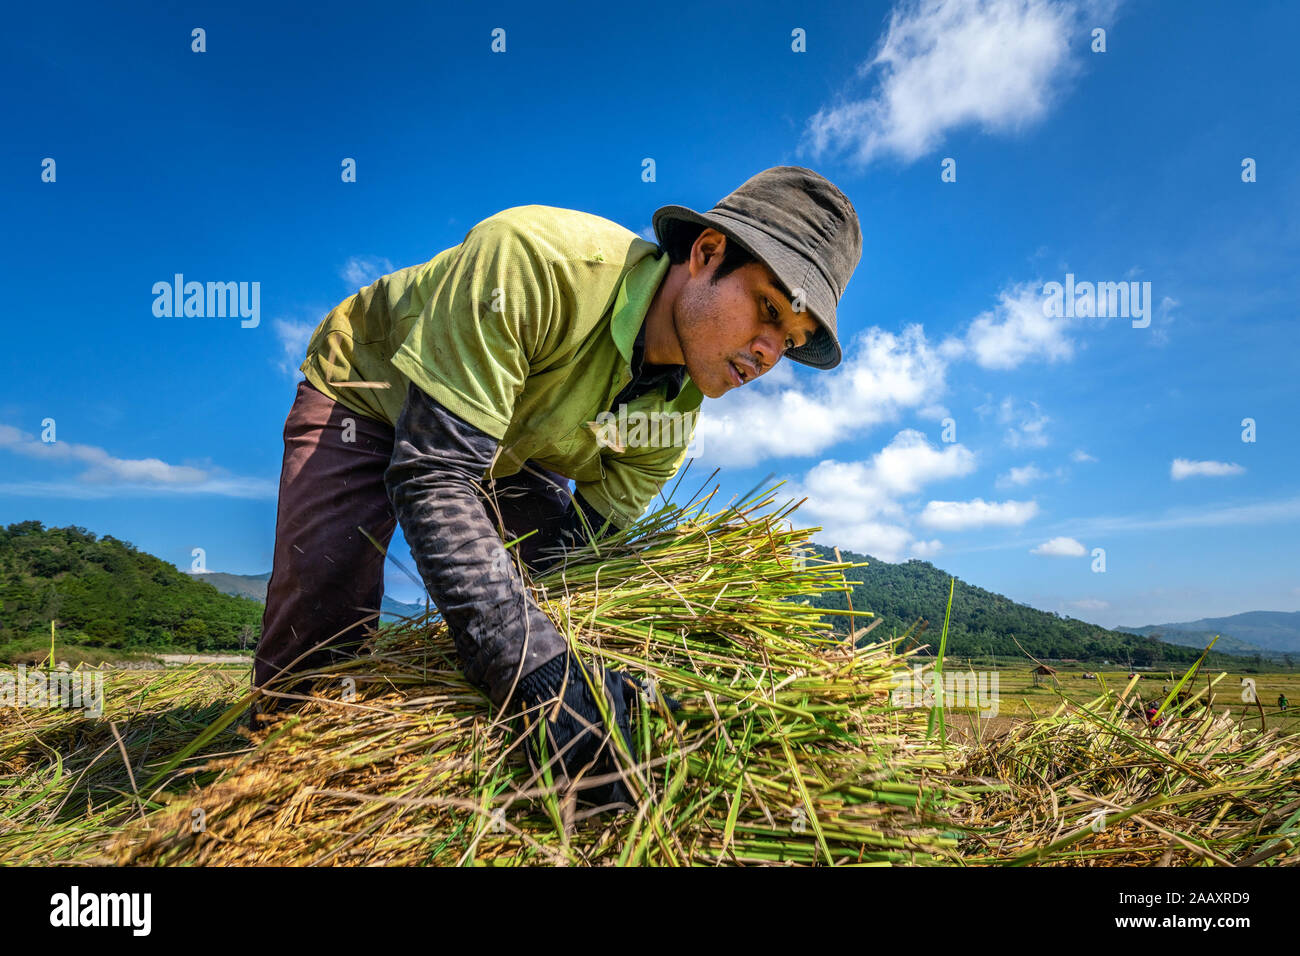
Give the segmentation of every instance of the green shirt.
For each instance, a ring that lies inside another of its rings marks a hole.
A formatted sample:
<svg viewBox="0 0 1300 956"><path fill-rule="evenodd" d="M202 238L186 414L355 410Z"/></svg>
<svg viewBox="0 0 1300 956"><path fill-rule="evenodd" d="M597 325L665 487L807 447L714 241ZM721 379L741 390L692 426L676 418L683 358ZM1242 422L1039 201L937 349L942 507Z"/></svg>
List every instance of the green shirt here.
<svg viewBox="0 0 1300 956"><path fill-rule="evenodd" d="M357 413L395 425L410 381L453 413L501 442L499 452L484 478L515 474L529 458L572 479L587 502L622 528L639 518L661 487L683 463L703 396L688 376L672 402L660 386L626 404L632 438L606 424L611 403L631 378L632 345L669 266L667 255L655 256L658 247L610 220L573 210L531 204L504 210L475 225L461 242L422 264L388 274L336 306L315 329L300 369L314 387ZM663 426L636 428L638 420Z"/></svg>

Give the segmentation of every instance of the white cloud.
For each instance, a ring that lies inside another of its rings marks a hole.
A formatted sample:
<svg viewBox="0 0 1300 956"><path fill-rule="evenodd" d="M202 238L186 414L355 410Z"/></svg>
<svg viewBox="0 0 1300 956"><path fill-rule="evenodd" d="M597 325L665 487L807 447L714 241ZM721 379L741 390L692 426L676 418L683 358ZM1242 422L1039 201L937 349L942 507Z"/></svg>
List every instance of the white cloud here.
<svg viewBox="0 0 1300 956"><path fill-rule="evenodd" d="M350 288L358 289L370 285L380 277L395 271L392 262L386 258L353 256L349 258L340 271L340 275Z"/></svg>
<svg viewBox="0 0 1300 956"><path fill-rule="evenodd" d="M810 499L801 506L804 510L829 519L851 515L857 518L887 516L902 519L902 508L879 482L875 481L872 465L867 462L840 462L827 459L809 470L797 487L790 489L797 497L806 496Z"/></svg>
<svg viewBox="0 0 1300 956"><path fill-rule="evenodd" d="M970 126L998 133L1021 131L1041 120L1079 66L1070 54L1071 28L1080 11L1080 3L1042 0L928 0L899 4L891 11L887 32L871 59L858 66L859 79L876 72L879 81L869 95L819 110L809 121L805 138L817 159L829 149L848 149L863 165L885 154L912 161L941 147L949 131Z"/></svg>
<svg viewBox="0 0 1300 956"><path fill-rule="evenodd" d="M1070 456L1072 462L1079 463L1089 463L1096 462L1098 459L1081 449L1075 449Z"/></svg>
<svg viewBox="0 0 1300 956"><path fill-rule="evenodd" d="M1034 554L1047 556L1066 557L1080 557L1086 555L1087 551L1083 544L1073 538L1067 537L1055 537L1030 550Z"/></svg>
<svg viewBox="0 0 1300 956"><path fill-rule="evenodd" d="M1169 509L1161 513L1136 513L1090 517L1075 517L1060 523L1059 530L1067 530L1085 537L1100 538L1124 534L1206 527L1246 527L1254 525L1276 525L1300 520L1300 496L1241 504L1202 505L1192 508ZM986 549L993 550L1021 548L1020 542L1009 541ZM1050 527L1045 529L1049 533L1059 529Z"/></svg>
<svg viewBox="0 0 1300 956"><path fill-rule="evenodd" d="M274 330L281 346L281 353L278 365L280 371L292 377L297 377L299 368L306 357L307 346L316 327L306 323L297 323L276 319L273 323Z"/></svg>
<svg viewBox="0 0 1300 956"><path fill-rule="evenodd" d="M910 530L904 526L872 521L844 521L835 525L832 533L829 527L825 529L829 540L834 540L837 546L853 551L869 555L883 561L894 563L904 560L909 554L909 548L913 541L913 536Z"/></svg>
<svg viewBox="0 0 1300 956"><path fill-rule="evenodd" d="M702 408L697 430L705 458L734 467L748 465L769 457L813 455L838 442L886 422L896 420L903 412L932 406L944 387L946 364L927 341L920 325L909 325L899 336L874 327L856 337L839 369L815 373L796 386L792 364L784 361L752 384L736 389Z"/></svg>
<svg viewBox="0 0 1300 956"><path fill-rule="evenodd" d="M1045 359L1050 362L1072 359L1075 345L1066 335L1069 319L1051 317L1044 314L1041 284L1024 283L1000 291L997 306L973 319L966 333L964 345L979 366L990 369L1013 369L1031 359Z"/></svg>
<svg viewBox="0 0 1300 956"><path fill-rule="evenodd" d="M897 500L898 496L914 493L928 482L967 475L975 469L975 455L961 444L955 443L939 448L929 443L920 432L905 429L868 462L823 461L806 473L800 484L800 492L811 499L804 507L830 517L849 514L859 517L902 517L902 507Z"/></svg>
<svg viewBox="0 0 1300 956"><path fill-rule="evenodd" d="M1045 432L1045 426L1051 419L1039 411L1036 403L1030 403L1034 411L1027 417L1022 417L1017 424L1007 429L1004 435L1004 443L1011 448L1032 448L1045 447L1049 440Z"/></svg>
<svg viewBox="0 0 1300 956"><path fill-rule="evenodd" d="M937 553L943 545L937 540L917 540L907 526L908 519L898 497L918 491L925 483L966 475L975 469L975 455L958 443L936 447L918 431L903 430L869 461L845 462L826 460L809 470L800 481L788 486L795 499L806 497L798 512L821 526L826 537L842 547L862 551L886 561L897 561L909 556L925 557Z"/></svg>
<svg viewBox="0 0 1300 956"><path fill-rule="evenodd" d="M0 495L15 497L69 499L81 500L116 499L127 497L157 497L171 495L211 495L249 499L275 500L278 493L278 481L248 478L229 478L225 479L210 479L189 485L122 483L94 485L71 482L0 482Z"/></svg>
<svg viewBox="0 0 1300 956"><path fill-rule="evenodd" d="M880 485L893 494L903 494L915 492L924 484L940 479L968 475L975 467L975 455L959 443L947 444L940 449L929 443L922 433L910 429L899 432L891 443L874 456L873 463L874 478Z"/></svg>
<svg viewBox="0 0 1300 956"><path fill-rule="evenodd" d="M931 557L938 553L942 548L942 544L938 539L933 539L927 542L919 540L912 542L910 550L912 555L916 557L925 558Z"/></svg>
<svg viewBox="0 0 1300 956"><path fill-rule="evenodd" d="M1036 501L1024 501L986 502L981 497L968 502L948 501L929 501L919 518L920 523L928 527L954 531L967 530L990 526L1016 526L1025 524L1037 514L1038 508Z"/></svg>
<svg viewBox="0 0 1300 956"><path fill-rule="evenodd" d="M146 481L164 484L195 484L208 478L206 472L194 467L170 465L156 458L140 459L126 459L116 458L97 446L65 441L44 442L11 426L0 425L0 447L34 459L58 462L81 462L91 466L79 477L82 481L99 484L121 481Z"/></svg>
<svg viewBox="0 0 1300 956"><path fill-rule="evenodd" d="M1164 296L1155 311L1154 320L1150 328L1150 338L1153 345L1163 346L1169 342L1169 327L1174 321L1174 309L1180 305L1179 301L1169 296Z"/></svg>
<svg viewBox="0 0 1300 956"><path fill-rule="evenodd" d="M987 402L975 408L981 419L996 411L996 421L1000 424L1009 426L1004 433L1004 444L1015 449L1044 447L1050 442L1044 429L1051 419L1041 412L1036 402L1029 402L1027 407L1018 403L1008 395L995 408Z"/></svg>
<svg viewBox="0 0 1300 956"><path fill-rule="evenodd" d="M1240 474L1245 473L1245 468L1237 464L1214 461L1200 461L1177 458L1172 461L1170 475L1173 480L1182 480L1189 477L1200 476L1215 477Z"/></svg>
<svg viewBox="0 0 1300 956"><path fill-rule="evenodd" d="M1046 472L1039 468L1033 462L1028 465L1021 467L1012 467L1007 474L999 476L996 483L998 487L1022 486L1060 474L1059 470L1053 473Z"/></svg>
<svg viewBox="0 0 1300 956"><path fill-rule="evenodd" d="M14 496L80 498L114 497L126 493L170 493L215 494L239 497L275 497L277 483L231 476L218 469L208 469L185 465L173 465L156 458L126 459L113 456L98 446L66 441L45 442L12 426L0 425L0 448L36 460L59 464L82 464L86 466L74 482L19 481L0 484L0 493Z"/></svg>

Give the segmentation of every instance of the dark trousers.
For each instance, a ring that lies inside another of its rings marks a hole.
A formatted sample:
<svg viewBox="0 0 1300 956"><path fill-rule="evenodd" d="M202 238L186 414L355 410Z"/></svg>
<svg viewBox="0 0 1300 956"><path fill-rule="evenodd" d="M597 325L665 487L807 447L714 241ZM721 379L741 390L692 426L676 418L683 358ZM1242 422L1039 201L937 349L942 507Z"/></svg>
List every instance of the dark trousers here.
<svg viewBox="0 0 1300 956"><path fill-rule="evenodd" d="M364 529L386 551L397 523L382 479L393 451L394 431L388 424L351 411L302 380L283 429L284 453L278 500L273 564L253 672L253 687L350 656L377 621L383 593L384 556L360 529ZM522 561L529 564L540 549L554 544L554 532L562 525L570 500L568 479L531 462L518 474L483 483L479 495L492 497L487 512L505 541L538 529L538 533L518 545ZM355 441L345 441L345 419L352 421ZM268 702L261 702L257 709L266 712Z"/></svg>

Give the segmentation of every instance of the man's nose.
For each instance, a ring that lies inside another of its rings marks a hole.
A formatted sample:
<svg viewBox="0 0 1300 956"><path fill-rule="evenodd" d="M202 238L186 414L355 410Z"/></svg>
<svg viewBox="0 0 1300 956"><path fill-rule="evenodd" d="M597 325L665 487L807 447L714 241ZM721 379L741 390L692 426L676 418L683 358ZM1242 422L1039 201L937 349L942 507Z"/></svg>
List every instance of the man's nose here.
<svg viewBox="0 0 1300 956"><path fill-rule="evenodd" d="M772 368L780 359L782 352L775 337L768 335L760 335L751 345L752 355L758 367L758 372L760 376Z"/></svg>

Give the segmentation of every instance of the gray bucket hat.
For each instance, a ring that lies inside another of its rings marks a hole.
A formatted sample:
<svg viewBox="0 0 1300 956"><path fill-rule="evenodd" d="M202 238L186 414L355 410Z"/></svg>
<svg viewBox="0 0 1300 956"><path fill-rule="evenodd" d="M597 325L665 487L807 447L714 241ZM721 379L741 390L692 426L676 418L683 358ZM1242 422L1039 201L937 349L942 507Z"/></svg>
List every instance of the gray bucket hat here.
<svg viewBox="0 0 1300 956"><path fill-rule="evenodd" d="M807 344L785 353L790 359L815 368L832 369L840 363L842 355L836 332L836 305L861 258L862 236L856 211L845 195L822 175L801 166L778 166L757 173L703 215L680 205L666 205L655 211L651 222L660 245L666 248L676 229L689 224L708 226L724 233L768 267L793 300L801 289L803 305L820 327Z"/></svg>

